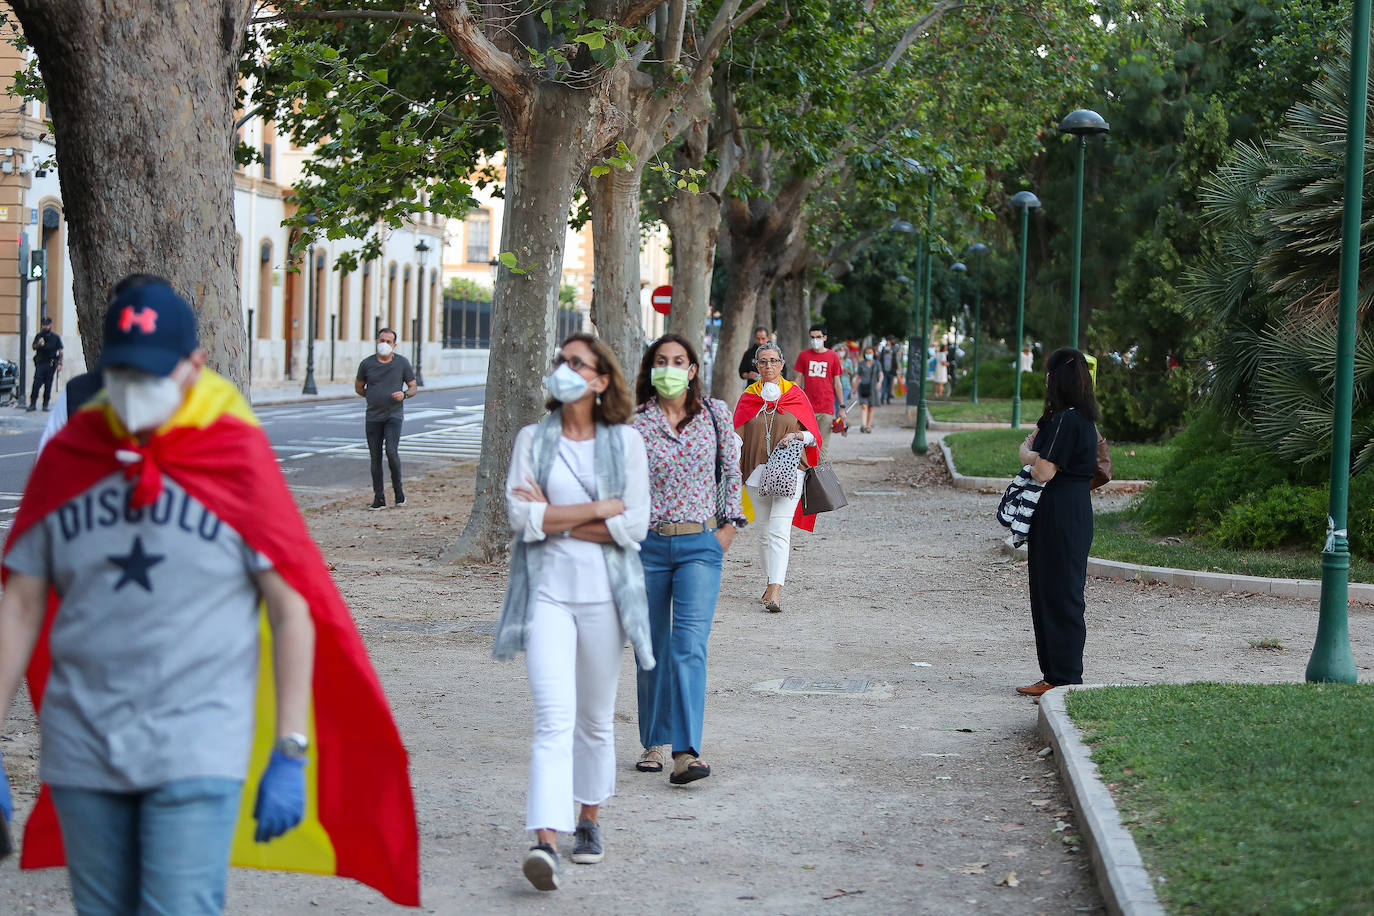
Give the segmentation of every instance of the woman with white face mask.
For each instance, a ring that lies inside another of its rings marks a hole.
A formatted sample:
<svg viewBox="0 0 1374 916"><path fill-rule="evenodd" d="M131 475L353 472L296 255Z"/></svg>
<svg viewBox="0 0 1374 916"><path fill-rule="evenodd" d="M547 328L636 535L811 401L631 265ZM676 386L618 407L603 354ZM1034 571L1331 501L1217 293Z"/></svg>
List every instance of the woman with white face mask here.
<svg viewBox="0 0 1374 916"><path fill-rule="evenodd" d="M523 863L523 873L537 889L551 891L560 886L557 832L574 832L572 862L592 865L603 858L598 806L615 792L613 713L624 640L632 643L641 667L654 668L639 544L647 534L650 506L647 463L641 434L626 424L632 408L621 371L610 349L590 334L578 333L564 341L547 380L549 415L517 434L506 486L510 524L516 536L510 559L510 576L492 654L505 659L524 649L535 714L525 826L537 836ZM581 806L575 826L572 815L574 801Z"/></svg>
<svg viewBox="0 0 1374 916"><path fill-rule="evenodd" d="M710 767L700 757L705 706L707 643L719 593L723 555L744 523L738 446L725 402L703 398L697 354L691 344L678 334L666 334L650 345L643 358L634 393L638 406L631 422L643 437L648 457L651 498L650 529L641 553L648 594L650 627L656 668L638 671L638 715L643 752L635 766L641 772L663 772L669 750L674 764L669 782L680 786L710 776Z"/></svg>
<svg viewBox="0 0 1374 916"><path fill-rule="evenodd" d="M815 515L806 515L800 506L803 466L814 466L819 460L820 428L810 402L802 387L782 378L783 359L777 344L768 343L758 348L755 356L760 378L746 389L735 409L734 424L741 441L741 470L750 507L759 526L764 532L761 549L768 584L760 600L768 611L776 613L782 611L781 596L789 561L791 529L794 525L808 531L814 530ZM804 445L804 456L791 471L795 476L795 486L789 495L765 495L762 484L766 467L774 451L798 440Z"/></svg>

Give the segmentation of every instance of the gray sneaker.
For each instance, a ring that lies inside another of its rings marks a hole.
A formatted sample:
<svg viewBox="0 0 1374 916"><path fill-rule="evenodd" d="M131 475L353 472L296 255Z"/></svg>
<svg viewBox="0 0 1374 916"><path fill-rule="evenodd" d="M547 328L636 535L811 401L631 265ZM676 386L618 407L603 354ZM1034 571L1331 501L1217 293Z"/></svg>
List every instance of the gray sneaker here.
<svg viewBox="0 0 1374 916"><path fill-rule="evenodd" d="M522 862L522 872L534 887L542 891L552 891L559 887L560 879L557 852L548 844L538 844L528 851Z"/></svg>
<svg viewBox="0 0 1374 916"><path fill-rule="evenodd" d="M575 830L571 859L575 864L596 864L603 860L604 854L599 823L588 819L580 819Z"/></svg>

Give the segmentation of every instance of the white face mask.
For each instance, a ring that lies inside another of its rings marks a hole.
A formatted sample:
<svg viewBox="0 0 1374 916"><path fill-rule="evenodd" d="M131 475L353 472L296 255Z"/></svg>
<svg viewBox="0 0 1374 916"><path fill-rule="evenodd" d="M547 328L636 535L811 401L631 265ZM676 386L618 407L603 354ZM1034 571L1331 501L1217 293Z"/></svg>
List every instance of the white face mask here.
<svg viewBox="0 0 1374 916"><path fill-rule="evenodd" d="M760 395L763 400L770 403L780 400L782 392L781 387L777 384L773 382L766 382L761 386Z"/></svg>
<svg viewBox="0 0 1374 916"><path fill-rule="evenodd" d="M810 345L813 350L818 351L825 349L825 343L824 339L812 338L810 340Z"/></svg>
<svg viewBox="0 0 1374 916"><path fill-rule="evenodd" d="M378 342L376 346L376 352L378 356L386 357L392 354L395 348L390 344L385 342Z"/></svg>
<svg viewBox="0 0 1374 916"><path fill-rule="evenodd" d="M128 431L135 433L153 430L170 420L185 399L182 388L175 376L157 376L132 368L105 369L103 374L106 391L113 409Z"/></svg>
<svg viewBox="0 0 1374 916"><path fill-rule="evenodd" d="M586 393L589 387L587 380L579 373L565 363L558 366L545 381L545 387L553 398L565 404L573 403L581 399Z"/></svg>

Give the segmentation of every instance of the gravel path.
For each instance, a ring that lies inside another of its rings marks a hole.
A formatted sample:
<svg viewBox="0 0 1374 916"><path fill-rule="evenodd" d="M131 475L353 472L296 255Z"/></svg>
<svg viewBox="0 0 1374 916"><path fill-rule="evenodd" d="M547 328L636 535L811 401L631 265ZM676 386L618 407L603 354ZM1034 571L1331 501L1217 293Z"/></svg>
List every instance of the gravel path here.
<svg viewBox="0 0 1374 916"><path fill-rule="evenodd" d="M407 509L368 513L362 477L342 497L305 508L362 630L410 749L422 834L425 910L437 913L702 913L1029 914L1103 911L1064 792L1035 735L1035 706L1012 689L1037 679L1023 565L1001 555L994 497L951 489L937 459L913 459L898 407L881 409L874 434L834 440L836 468L850 493L850 507L820 521L816 534L796 532L783 614L766 614L756 600L763 589L757 530L742 533L729 553L712 637L704 756L713 776L682 790L631 768L638 753L632 657L626 652L618 705L619 794L603 808L607 860L598 866L564 865L564 889L540 895L520 877L519 860L529 843L521 829L531 713L522 664L491 661L489 632L504 587L504 568L443 566L437 555L460 529L471 502L471 465L412 482ZM1089 580L1088 682L1301 681L1317 623L1314 601L1265 599L1106 580ZM368 889L336 879L235 870L230 880L230 913L400 913ZM0 866L0 912L69 913L63 871L18 874L12 860ZM2 744L21 812L32 806L36 743L30 711L12 712ZM1351 635L1362 681L1372 676L1374 613L1360 606L1351 611ZM854 693L797 693L779 687L843 688ZM1276 638L1285 648L1261 651L1249 642Z"/></svg>

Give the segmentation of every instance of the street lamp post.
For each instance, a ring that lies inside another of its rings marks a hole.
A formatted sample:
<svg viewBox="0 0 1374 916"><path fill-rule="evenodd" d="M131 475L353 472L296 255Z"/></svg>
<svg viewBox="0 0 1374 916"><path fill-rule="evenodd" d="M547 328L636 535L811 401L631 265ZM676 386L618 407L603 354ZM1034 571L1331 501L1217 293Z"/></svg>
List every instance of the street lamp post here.
<svg viewBox="0 0 1374 916"><path fill-rule="evenodd" d="M971 396L972 403L978 403L979 346L980 334L981 277L983 256L988 250L988 246L982 243L976 243L969 248L969 252L976 256L975 267L975 293L974 316L973 345L973 370Z"/></svg>
<svg viewBox="0 0 1374 916"><path fill-rule="evenodd" d="M318 294L318 273L315 262L314 241L313 236L307 254L307 261L310 271L306 279L307 294L306 298L307 318L307 368L302 393L308 395L317 395L318 391L314 376L314 357L315 323ZM306 217L305 221L311 232L319 219L313 212Z"/></svg>
<svg viewBox="0 0 1374 916"><path fill-rule="evenodd" d="M1081 109L1070 113L1060 122L1059 131L1077 136L1073 234L1072 247L1070 345L1076 349L1079 345L1080 289L1083 195L1085 147L1089 137L1109 132L1109 125L1101 116L1091 110Z"/></svg>
<svg viewBox="0 0 1374 916"><path fill-rule="evenodd" d="M917 373L918 395L918 407L911 449L917 456L926 454L929 448L927 438L926 366L930 335L931 315L933 308L931 285L933 254L930 238L933 230L934 183L932 175L922 168L922 173L927 175L927 212L923 246L924 256L924 288L920 338L920 360Z"/></svg>
<svg viewBox="0 0 1374 916"><path fill-rule="evenodd" d="M424 387L421 366L423 345L424 283L424 273L426 256L431 247L422 238L415 247L419 262L419 271L417 275L417 299L416 328L414 350L414 371L417 386Z"/></svg>
<svg viewBox="0 0 1374 916"><path fill-rule="evenodd" d="M1021 417L1021 369L1020 362L1023 343L1027 252L1028 242L1028 209L1040 207L1041 203L1036 195L1029 191L1020 191L1011 198L1011 205L1021 211L1021 237L1017 318L1016 347L1014 353L1014 385L1012 407L1012 428L1019 428Z"/></svg>
<svg viewBox="0 0 1374 916"><path fill-rule="evenodd" d="M1350 458L1363 186L1371 0L1355 0L1353 20L1349 101L1345 154L1344 195L1332 444L1327 535L1322 556L1322 581L1317 638L1304 675L1309 682L1356 682L1357 673L1349 642L1348 625L1348 583L1350 559L1347 531Z"/></svg>
<svg viewBox="0 0 1374 916"><path fill-rule="evenodd" d="M909 408L918 404L915 374L917 348L919 344L919 331L921 324L921 316L920 281L922 260L921 239L917 237L917 268L915 272L917 279L913 281L905 275L897 276L897 281L904 284L913 283L913 303L908 330L908 350L906 403ZM903 220L892 223L891 230L905 234L915 235L917 231L910 222Z"/></svg>
<svg viewBox="0 0 1374 916"><path fill-rule="evenodd" d="M967 273L967 267L961 262L955 262L950 269L956 276L955 288L956 292L953 314L950 327L950 340L949 351L947 355L947 367L950 358L955 356L957 345L958 334L957 327L958 316L962 307L962 287L964 278ZM954 380L954 373L951 368L948 372L948 380L950 397L953 398Z"/></svg>

